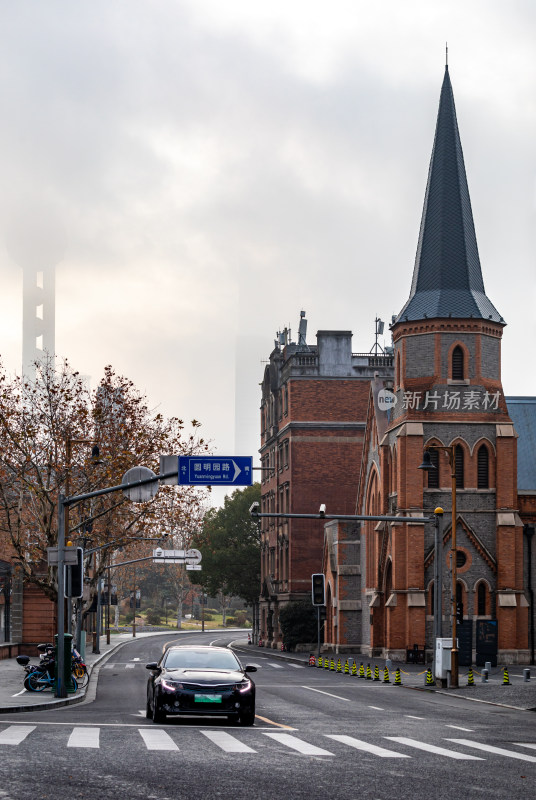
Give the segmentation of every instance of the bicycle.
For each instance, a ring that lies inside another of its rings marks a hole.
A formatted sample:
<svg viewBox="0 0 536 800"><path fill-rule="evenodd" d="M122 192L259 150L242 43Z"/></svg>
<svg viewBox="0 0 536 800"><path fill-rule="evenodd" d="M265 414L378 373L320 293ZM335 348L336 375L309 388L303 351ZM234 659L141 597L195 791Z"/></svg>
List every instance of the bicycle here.
<svg viewBox="0 0 536 800"><path fill-rule="evenodd" d="M27 690L34 692L40 692L48 688L55 688L56 681L54 675L51 676L48 672L37 670L35 670L27 675L24 681L24 685ZM79 687L76 679L73 674L71 678L74 688L75 693Z"/></svg>

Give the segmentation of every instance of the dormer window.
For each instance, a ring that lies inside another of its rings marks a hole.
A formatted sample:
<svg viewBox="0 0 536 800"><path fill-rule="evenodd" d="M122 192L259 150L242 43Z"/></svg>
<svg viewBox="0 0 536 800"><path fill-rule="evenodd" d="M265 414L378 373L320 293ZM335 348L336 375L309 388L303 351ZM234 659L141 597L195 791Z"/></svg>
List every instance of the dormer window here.
<svg viewBox="0 0 536 800"><path fill-rule="evenodd" d="M460 346L456 346L452 353L452 380L464 380L465 376L464 353Z"/></svg>

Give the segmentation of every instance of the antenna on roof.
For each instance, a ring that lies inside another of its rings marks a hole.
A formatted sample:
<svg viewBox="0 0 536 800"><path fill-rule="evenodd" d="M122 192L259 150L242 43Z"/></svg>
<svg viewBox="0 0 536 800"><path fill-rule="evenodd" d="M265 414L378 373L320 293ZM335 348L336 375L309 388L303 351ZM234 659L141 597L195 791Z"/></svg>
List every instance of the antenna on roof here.
<svg viewBox="0 0 536 800"><path fill-rule="evenodd" d="M375 355L378 355L378 349L384 354L384 350L378 342L378 337L383 335L384 329L384 322L379 318L375 318L375 343L369 352L372 354L373 350Z"/></svg>
<svg viewBox="0 0 536 800"><path fill-rule="evenodd" d="M446 41L445 63L445 67L448 71L448 44Z"/></svg>
<svg viewBox="0 0 536 800"><path fill-rule="evenodd" d="M300 317L298 339L298 345L303 347L307 347L306 339L307 325L307 321L305 317L306 312L302 310L300 313Z"/></svg>

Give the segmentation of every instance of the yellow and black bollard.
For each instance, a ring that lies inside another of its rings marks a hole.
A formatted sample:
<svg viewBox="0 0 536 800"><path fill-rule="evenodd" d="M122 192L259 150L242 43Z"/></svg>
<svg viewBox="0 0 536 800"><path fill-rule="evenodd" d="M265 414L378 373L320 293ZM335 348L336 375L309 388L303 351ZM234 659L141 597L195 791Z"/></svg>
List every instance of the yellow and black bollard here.
<svg viewBox="0 0 536 800"><path fill-rule="evenodd" d="M395 672L395 678L394 685L396 686L400 686L402 685L401 674L400 670L398 667Z"/></svg>
<svg viewBox="0 0 536 800"><path fill-rule="evenodd" d="M357 665L355 661L356 660L354 660L351 671L351 675L353 676L357 676L358 674Z"/></svg>
<svg viewBox="0 0 536 800"><path fill-rule="evenodd" d="M504 666L503 675L503 680L502 685L511 685L509 679L508 669L505 667Z"/></svg>
<svg viewBox="0 0 536 800"><path fill-rule="evenodd" d="M471 667L469 667L467 679L467 686L473 686L475 685L473 672Z"/></svg>
<svg viewBox="0 0 536 800"><path fill-rule="evenodd" d="M337 662L336 671L337 673L341 673L342 671L342 667L340 657Z"/></svg>
<svg viewBox="0 0 536 800"><path fill-rule="evenodd" d="M376 665L374 671L374 676L373 680L375 681L379 681L380 679L379 673L379 669L378 665Z"/></svg>
<svg viewBox="0 0 536 800"><path fill-rule="evenodd" d="M425 685L428 686L435 686L435 681L434 683L433 675L431 669L428 669L426 675L426 680Z"/></svg>
<svg viewBox="0 0 536 800"><path fill-rule="evenodd" d="M371 669L370 664L367 664L366 677L367 680L372 680L372 673Z"/></svg>
<svg viewBox="0 0 536 800"><path fill-rule="evenodd" d="M365 678L365 674L363 662L360 663L359 672L359 678Z"/></svg>
<svg viewBox="0 0 536 800"><path fill-rule="evenodd" d="M383 682L386 683L390 683L390 678L389 671L387 667L384 668L384 673Z"/></svg>
<svg viewBox="0 0 536 800"><path fill-rule="evenodd" d="M335 662L333 658L332 658L330 662L330 669L331 671L335 671Z"/></svg>
<svg viewBox="0 0 536 800"><path fill-rule="evenodd" d="M322 656L319 656L317 660L317 667L322 668L323 666L323 661Z"/></svg>
<svg viewBox="0 0 536 800"><path fill-rule="evenodd" d="M326 656L324 659L324 669L329 669L329 658Z"/></svg>
<svg viewBox="0 0 536 800"><path fill-rule="evenodd" d="M343 670L345 674L349 674L350 671L349 664L348 660L346 660L344 668L344 670Z"/></svg>

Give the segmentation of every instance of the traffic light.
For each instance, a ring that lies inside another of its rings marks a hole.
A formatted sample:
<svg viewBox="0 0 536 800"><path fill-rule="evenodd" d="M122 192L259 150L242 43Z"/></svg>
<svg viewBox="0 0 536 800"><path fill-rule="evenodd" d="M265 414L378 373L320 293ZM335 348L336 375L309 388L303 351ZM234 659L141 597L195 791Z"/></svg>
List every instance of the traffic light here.
<svg viewBox="0 0 536 800"><path fill-rule="evenodd" d="M457 602L456 605L456 619L458 624L463 624L463 603L461 602Z"/></svg>
<svg viewBox="0 0 536 800"><path fill-rule="evenodd" d="M312 602L313 606L325 606L325 577L323 573L312 574Z"/></svg>
<svg viewBox="0 0 536 800"><path fill-rule="evenodd" d="M65 597L79 598L82 597L83 593L84 552L82 547L77 547L77 563L73 564L65 565L64 592Z"/></svg>

